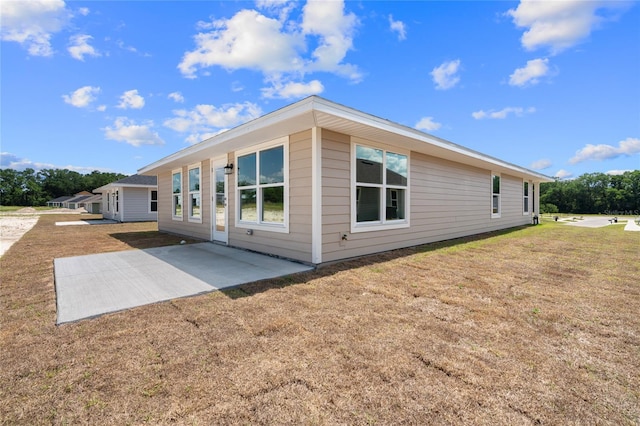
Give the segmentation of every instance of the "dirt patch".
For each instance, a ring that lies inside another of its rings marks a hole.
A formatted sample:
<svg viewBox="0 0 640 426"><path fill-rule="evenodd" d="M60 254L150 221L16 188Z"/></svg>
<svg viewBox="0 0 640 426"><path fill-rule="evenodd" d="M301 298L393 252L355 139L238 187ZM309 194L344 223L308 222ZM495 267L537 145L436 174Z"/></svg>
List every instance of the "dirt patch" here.
<svg viewBox="0 0 640 426"><path fill-rule="evenodd" d="M0 261L0 417L6 424L363 424L573 424L634 425L640 423L640 283L640 265L636 261L640 235L611 227L588 229L549 224L493 235L402 250L320 268L316 271L247 285L234 290L162 303L56 328L52 258L177 243L182 238L158 233L153 223L76 227L55 227L56 216L44 216Z"/></svg>
<svg viewBox="0 0 640 426"><path fill-rule="evenodd" d="M26 216L28 217L20 216L0 216L0 257L17 241L37 223L39 217Z"/></svg>

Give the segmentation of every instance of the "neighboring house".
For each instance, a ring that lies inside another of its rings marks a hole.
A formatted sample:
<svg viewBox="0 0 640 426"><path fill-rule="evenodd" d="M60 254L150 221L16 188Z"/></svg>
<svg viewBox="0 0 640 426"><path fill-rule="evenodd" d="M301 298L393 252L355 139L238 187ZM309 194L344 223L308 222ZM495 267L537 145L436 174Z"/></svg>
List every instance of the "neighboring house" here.
<svg viewBox="0 0 640 426"><path fill-rule="evenodd" d="M157 221L158 200L157 181L155 176L149 176L133 175L95 189L94 192L102 193L102 214L105 219L112 219L122 222L153 221Z"/></svg>
<svg viewBox="0 0 640 426"><path fill-rule="evenodd" d="M47 201L47 206L50 207L62 208L64 206L64 202L74 197L72 196L63 196Z"/></svg>
<svg viewBox="0 0 640 426"><path fill-rule="evenodd" d="M85 199L81 202L79 204L80 207L84 207L88 213L96 214L100 214L102 211L102 194L95 194Z"/></svg>
<svg viewBox="0 0 640 426"><path fill-rule="evenodd" d="M83 205L84 201L95 195L91 193L86 191L82 191L72 196L63 196L47 201L47 206L52 207L76 209L84 206Z"/></svg>
<svg viewBox="0 0 640 426"><path fill-rule="evenodd" d="M413 129L318 97L312 96L184 149L140 169L139 174L158 176L159 230L220 242L233 246L316 264L528 224L538 215L540 182L552 182L549 177Z"/></svg>
<svg viewBox="0 0 640 426"><path fill-rule="evenodd" d="M70 198L63 202L63 207L71 209L76 209L81 207L81 203L85 200L95 195L87 191L83 191L76 194Z"/></svg>

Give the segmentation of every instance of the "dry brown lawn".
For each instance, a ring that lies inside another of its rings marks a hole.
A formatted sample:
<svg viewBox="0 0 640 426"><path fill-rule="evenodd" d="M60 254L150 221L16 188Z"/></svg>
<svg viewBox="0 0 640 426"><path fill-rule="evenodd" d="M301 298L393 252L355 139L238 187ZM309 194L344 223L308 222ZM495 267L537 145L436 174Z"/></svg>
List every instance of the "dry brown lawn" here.
<svg viewBox="0 0 640 426"><path fill-rule="evenodd" d="M171 301L56 327L53 258L178 243L179 237L157 233L155 223L56 227L65 216L42 216L37 224L0 259L0 413L2 424L487 424L598 424L627 425L640 424L640 233L622 232L623 225L596 229L568 227L553 223L393 252L337 264L290 277L251 284L239 289Z"/></svg>

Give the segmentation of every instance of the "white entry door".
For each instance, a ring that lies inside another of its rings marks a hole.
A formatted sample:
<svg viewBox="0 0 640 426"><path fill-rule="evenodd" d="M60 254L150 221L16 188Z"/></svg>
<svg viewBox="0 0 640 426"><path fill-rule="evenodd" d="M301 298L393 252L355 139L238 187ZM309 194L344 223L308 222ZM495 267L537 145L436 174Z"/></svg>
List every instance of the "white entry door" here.
<svg viewBox="0 0 640 426"><path fill-rule="evenodd" d="M227 156L218 158L212 160L213 167L212 180L212 186L214 194L212 198L212 240L227 244L228 242L228 189L228 177L225 173L224 167L227 165Z"/></svg>

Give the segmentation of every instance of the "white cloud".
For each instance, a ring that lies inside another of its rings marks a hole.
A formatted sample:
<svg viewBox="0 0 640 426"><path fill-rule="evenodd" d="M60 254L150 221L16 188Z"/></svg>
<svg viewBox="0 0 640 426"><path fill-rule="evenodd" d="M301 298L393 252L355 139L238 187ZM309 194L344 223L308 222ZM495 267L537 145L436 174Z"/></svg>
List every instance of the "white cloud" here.
<svg viewBox="0 0 640 426"><path fill-rule="evenodd" d="M618 175L622 175L627 172L634 171L632 170L617 170L613 169L615 170L610 170L606 172L604 174L617 176Z"/></svg>
<svg viewBox="0 0 640 426"><path fill-rule="evenodd" d="M548 45L552 54L556 54L579 43L588 37L594 29L598 28L602 23L609 19L614 19L621 8L626 7L625 2L571 0L565 1L548 1L522 0L516 9L510 9L505 13L512 18L514 23L518 28L527 28L521 39L522 46L529 50L533 50Z"/></svg>
<svg viewBox="0 0 640 426"><path fill-rule="evenodd" d="M255 3L258 8L264 10L273 15L277 15L279 20L283 22L287 20L291 12L296 6L297 1L285 0L257 0Z"/></svg>
<svg viewBox="0 0 640 426"><path fill-rule="evenodd" d="M140 109L144 107L145 103L144 98L138 94L138 90L130 90L123 93L120 98L121 102L116 107L123 109L131 108L136 109Z"/></svg>
<svg viewBox="0 0 640 426"><path fill-rule="evenodd" d="M478 120L483 119L503 119L507 118L509 114L513 114L516 116L520 117L526 114L534 113L536 111L534 107L530 107L526 109L521 107L506 107L499 111L491 110L487 111L481 110L471 113L472 117Z"/></svg>
<svg viewBox="0 0 640 426"><path fill-rule="evenodd" d="M568 161L572 164L575 164L590 160L604 160L616 158L622 156L631 156L640 153L640 139L631 137L619 142L617 147L615 146L603 144L596 145L588 144L584 147L576 152L575 156Z"/></svg>
<svg viewBox="0 0 640 426"><path fill-rule="evenodd" d="M348 51L353 48L353 34L358 23L358 18L352 13L344 14L344 1L334 1L308 0L303 9L303 15L302 30L305 35L318 35L317 47L311 55L316 59L306 66L312 71L326 71L345 76L354 81L360 81L361 75L355 66L341 63Z"/></svg>
<svg viewBox="0 0 640 426"><path fill-rule="evenodd" d="M451 61L445 62L432 70L431 75L436 86L436 89L441 90L446 90L452 88L459 82L460 78L457 74L460 67L461 61L459 59Z"/></svg>
<svg viewBox="0 0 640 426"><path fill-rule="evenodd" d="M535 59L527 61L526 67L518 68L510 76L509 84L513 86L518 86L533 85L539 83L539 78L548 74L549 70L547 58L543 59Z"/></svg>
<svg viewBox="0 0 640 426"><path fill-rule="evenodd" d="M230 70L251 69L262 73L266 81L273 85L262 90L267 95L280 93L283 86L294 88L291 84L298 83L298 88L318 89L317 80L306 83L302 81L305 74L316 72L328 72L341 76L358 83L363 77L357 66L343 62L346 55L353 47L353 35L359 19L352 13L345 13L343 1L308 1L303 8L301 22L285 21L296 2L258 1L258 6L265 14L252 10L241 10L231 18L215 20L209 23L198 22L198 28L203 31L194 36L196 46L194 50L185 52L178 68L186 78L196 78L199 70L204 74L206 68L217 66ZM316 46L310 53L309 46ZM276 14L275 18L265 13ZM300 92L307 93L307 89Z"/></svg>
<svg viewBox="0 0 640 426"><path fill-rule="evenodd" d="M549 159L540 159L531 163L530 168L534 170L543 170L548 168L551 167L552 163Z"/></svg>
<svg viewBox="0 0 640 426"><path fill-rule="evenodd" d="M114 122L113 126L104 128L105 136L106 139L113 140L126 143L136 147L143 145L164 145L165 142L161 139L157 132L153 132L154 123L150 120L138 125L132 120L125 117L118 117Z"/></svg>
<svg viewBox="0 0 640 426"><path fill-rule="evenodd" d="M394 21L392 15L389 15L389 20L390 28L392 32L396 32L398 35L398 39L401 40L405 40L406 38L406 30L404 22L400 21Z"/></svg>
<svg viewBox="0 0 640 426"><path fill-rule="evenodd" d="M101 90L100 87L84 86L74 91L67 95L62 95L64 102L69 104L75 107L81 108L88 107L92 102L96 100L96 95L100 93Z"/></svg>
<svg viewBox="0 0 640 426"><path fill-rule="evenodd" d="M423 117L415 126L415 128L419 130L426 131L432 131L440 129L442 125L441 123L438 123L433 120L433 117Z"/></svg>
<svg viewBox="0 0 640 426"><path fill-rule="evenodd" d="M96 170L103 172L111 172L114 170L99 167L81 166L76 166L70 165L62 166L49 163L36 162L26 158L23 158L8 152L0 152L0 168L12 169L19 171L23 171L28 168L34 169L36 171L47 169L65 169L78 172L79 173L90 173Z"/></svg>
<svg viewBox="0 0 640 426"><path fill-rule="evenodd" d="M71 56L77 60L84 61L84 55L95 56L101 56L101 54L95 50L95 48L88 43L93 37L89 35L81 34L70 37L70 45L67 49Z"/></svg>
<svg viewBox="0 0 640 426"><path fill-rule="evenodd" d="M107 107L106 105L99 105L96 109L99 111L103 112L106 111Z"/></svg>
<svg viewBox="0 0 640 426"><path fill-rule="evenodd" d="M274 81L271 87L261 89L264 98L277 98L284 99L299 98L322 93L324 91L324 87L321 82L317 80L314 80L308 83L301 83L293 82L283 83L279 81Z"/></svg>
<svg viewBox="0 0 640 426"><path fill-rule="evenodd" d="M216 107L212 105L198 105L191 110L182 109L173 111L174 117L164 121L163 125L173 130L183 133L192 133L186 138L187 142L192 143L198 142L228 129L261 116L262 112L259 106L250 102L228 104L221 107Z"/></svg>
<svg viewBox="0 0 640 426"><path fill-rule="evenodd" d="M565 179L573 176L573 173L565 170L564 169L560 169L559 171L554 174L554 177L560 179Z"/></svg>
<svg viewBox="0 0 640 426"><path fill-rule="evenodd" d="M63 0L31 0L27 1L0 1L0 36L3 41L11 41L16 42L27 48L29 54L33 56L53 56L53 49L50 42L52 35L62 30L71 16Z"/></svg>
<svg viewBox="0 0 640 426"><path fill-rule="evenodd" d="M168 98L173 100L178 103L184 103L185 100L183 95L179 92L173 92L168 95Z"/></svg>
<svg viewBox="0 0 640 426"><path fill-rule="evenodd" d="M84 16L88 16L90 12L90 9L86 7L82 7L78 9L78 11L79 13Z"/></svg>
<svg viewBox="0 0 640 426"><path fill-rule="evenodd" d="M231 70L243 68L258 70L266 74L288 71L301 71L303 63L297 54L297 49L303 47L303 41L301 37L283 32L282 23L275 19L268 18L254 10L242 10L231 18L218 20L213 22L213 31L206 33L200 33L195 36L196 49L185 53L181 62L178 67L184 76L195 79L195 74L198 68L207 68L213 66L219 66Z"/></svg>

